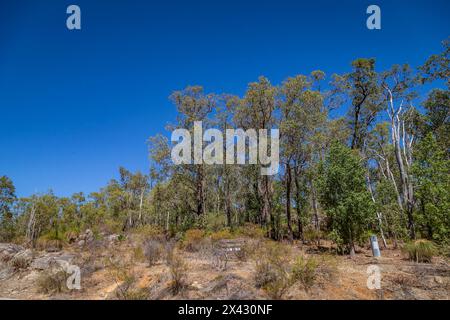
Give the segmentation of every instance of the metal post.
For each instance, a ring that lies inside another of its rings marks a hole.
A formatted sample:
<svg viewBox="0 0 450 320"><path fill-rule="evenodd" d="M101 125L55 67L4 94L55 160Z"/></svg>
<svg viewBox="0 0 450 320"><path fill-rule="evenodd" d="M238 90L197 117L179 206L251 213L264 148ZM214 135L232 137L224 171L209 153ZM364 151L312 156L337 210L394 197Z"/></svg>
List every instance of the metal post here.
<svg viewBox="0 0 450 320"><path fill-rule="evenodd" d="M372 251L374 257L380 257L381 255L381 254L378 243L377 237L376 235L372 235L370 238L371 245Z"/></svg>

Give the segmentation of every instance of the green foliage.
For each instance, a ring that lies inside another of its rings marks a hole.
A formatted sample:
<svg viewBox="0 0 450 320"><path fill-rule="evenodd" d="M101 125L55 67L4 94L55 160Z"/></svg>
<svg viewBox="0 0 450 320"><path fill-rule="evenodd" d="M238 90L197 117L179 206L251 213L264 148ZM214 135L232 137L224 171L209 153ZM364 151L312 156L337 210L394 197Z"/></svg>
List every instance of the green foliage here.
<svg viewBox="0 0 450 320"><path fill-rule="evenodd" d="M351 251L356 243L365 243L369 232L382 229L386 236L395 241L404 239L415 228L418 236L434 241L443 249L449 242L450 223L449 126L450 95L448 88L433 88L420 109L400 112L406 134L416 137L403 155L397 156L392 141L392 123L380 121L386 102L388 88L392 88L393 110L403 100L405 104L413 98L418 78L427 83L440 79L448 82L449 42L445 41L443 53L432 55L420 69L420 74L413 74L409 65L395 65L387 71L377 72L374 59L361 58L353 61L349 72L333 76L331 96L321 90L321 81L326 80L323 71L289 77L278 86L262 76L248 86L243 96L208 93L200 86L191 86L173 93L170 98L177 111L176 121L168 129L185 128L192 132L194 121L203 121L204 127L225 130L231 128L280 129L280 170L277 176L261 176L261 164L233 165L173 164L171 160L171 144L165 135L158 135L149 139L151 166L149 176L120 167L117 177L100 190L87 195L80 192L68 197L56 197L52 192L16 199L13 182L5 176L0 177L0 241L32 242L42 248L51 246L60 247L64 241L73 242L80 233L89 228L96 234L120 234L120 241L128 234L140 241L167 238L182 239L182 243L188 251L201 250L205 236L215 240L237 237L284 239L301 238L319 243L325 234L338 245L340 252ZM275 297L282 296L286 282L267 281ZM329 118L329 111L337 107L347 107L347 116L335 119ZM406 173L400 174L399 158L405 157ZM260 266L271 270L262 273L272 279L273 266ZM283 279L279 271L276 278ZM402 147L409 143L400 141Z"/></svg>
<svg viewBox="0 0 450 320"><path fill-rule="evenodd" d="M320 188L322 203L331 222L332 229L334 232L337 243L347 246L348 251L352 249L354 245L365 233L369 229L370 223L374 221L374 206L367 188L365 180L365 173L360 157L347 147L339 143L333 143L329 153L321 169Z"/></svg>
<svg viewBox="0 0 450 320"><path fill-rule="evenodd" d="M0 179L0 241L11 241L15 235L13 215L12 210L12 206L16 199L15 192L15 188L13 184L12 180L5 176L1 176Z"/></svg>
<svg viewBox="0 0 450 320"><path fill-rule="evenodd" d="M416 219L423 236L435 241L440 242L448 240L450 232L450 198L449 194L450 186L450 161L446 153L440 149L435 138L430 133L416 146L415 153L416 160L413 165L413 172L416 178L416 194L419 201L419 206L416 212Z"/></svg>

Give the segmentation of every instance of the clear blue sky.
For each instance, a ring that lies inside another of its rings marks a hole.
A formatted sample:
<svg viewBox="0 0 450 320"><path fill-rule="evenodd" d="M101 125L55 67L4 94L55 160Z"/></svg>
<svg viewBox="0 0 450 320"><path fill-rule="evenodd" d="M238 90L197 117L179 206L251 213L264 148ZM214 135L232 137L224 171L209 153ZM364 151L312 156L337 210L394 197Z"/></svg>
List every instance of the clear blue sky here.
<svg viewBox="0 0 450 320"><path fill-rule="evenodd" d="M366 1L234 0L182 1L92 0L50 1L0 0L0 175L5 174L14 180L19 197L53 189L58 196L80 191L88 193L97 190L117 174L119 166L146 172L149 164L146 142L148 137L164 130L164 125L175 118L175 110L167 98L171 92L189 85L200 84L208 91L242 94L248 82L256 80L259 75L265 75L276 85L289 76L322 68L327 74L347 72L351 61L358 57L376 57L379 70L396 63L409 63L414 66L422 64L429 55L441 51L440 42L450 35L450 0L405 1ZM382 31L370 31L365 27L366 9L369 4L378 4L382 11ZM82 31L66 30L66 7L71 4L80 5L82 13Z"/></svg>

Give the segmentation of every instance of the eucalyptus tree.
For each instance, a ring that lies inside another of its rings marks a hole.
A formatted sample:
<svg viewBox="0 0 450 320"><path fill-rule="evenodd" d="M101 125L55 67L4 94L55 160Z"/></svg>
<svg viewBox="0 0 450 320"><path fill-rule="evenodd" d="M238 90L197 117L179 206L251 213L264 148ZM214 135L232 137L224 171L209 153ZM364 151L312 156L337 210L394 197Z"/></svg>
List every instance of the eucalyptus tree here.
<svg viewBox="0 0 450 320"><path fill-rule="evenodd" d="M0 179L0 238L4 241L10 241L14 235L14 220L12 207L16 200L15 187L11 179L6 176L1 176Z"/></svg>
<svg viewBox="0 0 450 320"><path fill-rule="evenodd" d="M244 129L253 129L257 130L264 129L269 130L273 128L276 123L276 111L277 107L276 98L278 89L272 85L266 77L260 77L257 82L253 82L249 84L246 92L243 98L235 109L234 122ZM266 174L259 178L259 169L254 176L257 181L255 185L258 188L257 193L262 203L260 207L260 220L262 224L270 223L270 235L273 239L277 237L275 221L272 210L272 199L273 191L272 178ZM258 136L258 146L260 142Z"/></svg>
<svg viewBox="0 0 450 320"><path fill-rule="evenodd" d="M413 149L417 131L414 124L415 120L416 112L412 104L415 94L412 89L416 83L416 81L411 69L408 65L395 65L390 69L382 74L382 86L387 103L386 109L390 120L391 132L391 138L395 157L399 173L399 187L396 186L400 193L402 211L406 214L407 222L409 233L411 239L415 238L414 218L413 214L415 202L413 183L413 178L411 172ZM396 183L395 179L392 179L392 183Z"/></svg>
<svg viewBox="0 0 450 320"><path fill-rule="evenodd" d="M280 123L281 139L281 161L284 166L285 206L288 228L288 235L292 240L293 234L293 230L291 224L291 203L292 183L294 183L296 191L294 196L298 222L298 234L301 238L303 231L302 220L303 222L302 212L305 206L306 190L304 183L309 181L310 187L314 189L314 185L311 179L302 181L302 175L306 175L312 177L311 173L314 171L314 162L316 157L319 153L319 144L315 141L323 130L326 122L327 114L323 104L323 97L321 92L312 89L315 82L320 81L324 76L323 72L319 71L315 71L308 77L301 75L286 80L281 88L281 101L280 105L281 115Z"/></svg>
<svg viewBox="0 0 450 320"><path fill-rule="evenodd" d="M193 134L194 138L203 141L202 137L195 137L194 124L197 121L201 121L203 125L208 126L208 119L216 104L217 97L213 94L206 94L201 86L188 87L181 91L175 91L170 97L171 101L175 104L178 112L177 123L171 128L176 129L180 128L188 130ZM195 208L192 209L199 218L205 213L205 200L206 166L202 161L197 164L195 160L193 164L183 164L177 167L177 175L185 175L186 181L195 191ZM195 145L193 149L194 160L196 157L196 152L202 153L202 149L197 151Z"/></svg>
<svg viewBox="0 0 450 320"><path fill-rule="evenodd" d="M369 130L376 120L377 115L382 109L382 99L380 87L378 81L378 75L375 69L375 59L370 59L360 58L352 62L352 66L353 70L349 73L341 75L334 75L332 85L333 85L335 94L340 95L344 104L347 100L351 100L347 112L349 125L352 131L350 143L352 149L362 149Z"/></svg>

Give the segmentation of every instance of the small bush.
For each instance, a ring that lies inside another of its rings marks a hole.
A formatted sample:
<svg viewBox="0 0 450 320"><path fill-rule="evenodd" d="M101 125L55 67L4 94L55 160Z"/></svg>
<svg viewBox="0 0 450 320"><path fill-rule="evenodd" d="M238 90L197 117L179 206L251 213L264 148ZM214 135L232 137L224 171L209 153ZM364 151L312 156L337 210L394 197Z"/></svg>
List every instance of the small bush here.
<svg viewBox="0 0 450 320"><path fill-rule="evenodd" d="M126 278L123 278L123 282L118 286L115 292L117 299L122 300L144 300L148 299L149 295L149 291L143 288L133 288L136 282L136 278L131 274L127 274Z"/></svg>
<svg viewBox="0 0 450 320"><path fill-rule="evenodd" d="M235 255L238 260L242 262L244 262L248 259L252 252L251 247L249 244L245 243L240 248L240 250L235 252Z"/></svg>
<svg viewBox="0 0 450 320"><path fill-rule="evenodd" d="M187 269L187 265L180 255L176 254L172 254L169 265L171 280L170 288L173 295L180 293L186 286Z"/></svg>
<svg viewBox="0 0 450 320"><path fill-rule="evenodd" d="M160 240L164 237L164 233L163 229L157 226L151 225L144 225L135 229L133 232L135 234L142 239L156 239Z"/></svg>
<svg viewBox="0 0 450 320"><path fill-rule="evenodd" d="M162 248L162 244L159 241L155 240L147 240L144 244L144 248L143 253L150 267L154 265L158 262L161 257L163 252Z"/></svg>
<svg viewBox="0 0 450 320"><path fill-rule="evenodd" d="M74 243L77 239L79 235L79 232L72 230L65 232L64 237L65 241L67 241L67 243Z"/></svg>
<svg viewBox="0 0 450 320"><path fill-rule="evenodd" d="M265 234L266 234L265 230L258 225L252 224L247 222L244 226L237 228L236 233L238 235L251 238L253 239L257 239L264 238Z"/></svg>
<svg viewBox="0 0 450 320"><path fill-rule="evenodd" d="M201 246L201 242L204 237L204 231L197 229L191 229L187 231L186 232L184 238L183 245L186 251L195 252L199 251Z"/></svg>
<svg viewBox="0 0 450 320"><path fill-rule="evenodd" d="M165 261L167 265L170 265L171 262L173 257L176 244L174 241L169 241L165 243L164 243L162 247L162 254Z"/></svg>
<svg viewBox="0 0 450 320"><path fill-rule="evenodd" d="M258 288L263 288L270 283L276 281L277 279L277 275L275 270L272 264L268 261L263 261L265 260L261 261L256 261L254 280L255 280L255 286Z"/></svg>
<svg viewBox="0 0 450 320"><path fill-rule="evenodd" d="M299 256L295 262L292 268L292 280L295 282L300 282L307 292L312 286L316 278L316 271L318 264L316 260L312 258L307 258Z"/></svg>
<svg viewBox="0 0 450 320"><path fill-rule="evenodd" d="M38 238L36 242L36 247L41 250L46 250L50 249L61 250L63 246L64 242L64 237L61 233L50 232Z"/></svg>
<svg viewBox="0 0 450 320"><path fill-rule="evenodd" d="M146 260L146 258L144 254L144 252L141 246L139 246L133 249L133 256L134 260L138 262L142 262Z"/></svg>
<svg viewBox="0 0 450 320"><path fill-rule="evenodd" d="M311 228L308 228L305 232L304 230L303 236L305 241L310 242L317 243L323 236L322 232L319 230Z"/></svg>
<svg viewBox="0 0 450 320"><path fill-rule="evenodd" d="M421 239L422 240L417 240L406 244L403 248L403 250L408 256L411 261L422 262L427 262L427 263L431 262L433 256L437 255L437 249L435 245L430 241Z"/></svg>
<svg viewBox="0 0 450 320"><path fill-rule="evenodd" d="M148 290L144 288L133 289L129 289L117 295L120 300L147 300L149 297L149 292Z"/></svg>
<svg viewBox="0 0 450 320"><path fill-rule="evenodd" d="M290 268L289 263L289 252L287 247L277 243L269 243L263 247L256 253L255 260L256 264L254 278L256 287L265 289L268 295L273 299L281 299L285 293L294 283L293 279L289 271Z"/></svg>
<svg viewBox="0 0 450 320"><path fill-rule="evenodd" d="M45 272L38 277L37 281L38 291L42 293L47 294L61 293L65 289L66 285L67 276L66 272L61 270L56 272Z"/></svg>
<svg viewBox="0 0 450 320"><path fill-rule="evenodd" d="M320 260L317 267L316 273L317 277L321 279L324 282L329 283L330 281L334 281L337 279L338 271L338 262L335 256L328 254L324 254L320 256Z"/></svg>
<svg viewBox="0 0 450 320"><path fill-rule="evenodd" d="M102 223L99 227L100 231L106 234L118 234L121 232L122 232L123 225L121 221L115 219L109 218L104 220L103 225Z"/></svg>
<svg viewBox="0 0 450 320"><path fill-rule="evenodd" d="M211 240L213 241L217 241L225 239L230 239L234 238L233 234L231 233L229 229L222 229L222 230L215 232L211 233L210 236Z"/></svg>

